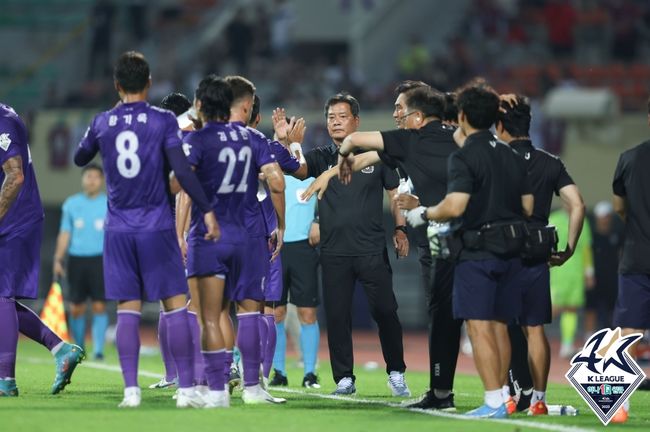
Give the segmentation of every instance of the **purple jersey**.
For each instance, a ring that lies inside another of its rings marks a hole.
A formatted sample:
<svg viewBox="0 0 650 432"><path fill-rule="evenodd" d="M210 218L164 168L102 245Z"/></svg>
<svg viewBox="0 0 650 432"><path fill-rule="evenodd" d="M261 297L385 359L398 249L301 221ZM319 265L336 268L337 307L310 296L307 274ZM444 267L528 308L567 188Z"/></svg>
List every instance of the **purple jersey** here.
<svg viewBox="0 0 650 432"><path fill-rule="evenodd" d="M0 164L4 165L9 159L20 156L22 160L22 166L24 182L16 199L0 222L0 237L20 229L43 221L44 215L28 144L28 135L25 125L12 108L6 105L0 104ZM5 176L4 171L0 169L0 184L4 184Z"/></svg>
<svg viewBox="0 0 650 432"><path fill-rule="evenodd" d="M196 174L204 189L218 220L222 234L220 242L241 243L248 237L245 213L251 201L256 204L255 195L257 191L258 173L261 167L274 161L266 144L254 139L248 130L238 123L228 123L210 122L201 129L188 135L184 140L183 146L190 164L196 167ZM201 212L193 207L190 236L202 238L206 232Z"/></svg>
<svg viewBox="0 0 650 432"><path fill-rule="evenodd" d="M96 116L79 146L91 153L101 152L106 181L108 196L108 210L105 227L105 231L127 232L160 231L174 228L169 196L168 183L169 164L166 157L165 149L182 146L181 135L176 118L172 112L150 105L145 102L124 103L109 111L101 113Z"/></svg>
<svg viewBox="0 0 650 432"><path fill-rule="evenodd" d="M300 167L300 162L294 157L290 153L283 145L276 141L272 141L266 138L261 132L249 127L248 129L262 141L266 142L271 153L281 168L284 172L293 173ZM270 235L277 227L277 219L274 206L270 196L270 192L265 182L260 181L258 187L257 197L260 204L261 216L260 220L264 221L264 227L265 235ZM253 226L257 227L257 223Z"/></svg>

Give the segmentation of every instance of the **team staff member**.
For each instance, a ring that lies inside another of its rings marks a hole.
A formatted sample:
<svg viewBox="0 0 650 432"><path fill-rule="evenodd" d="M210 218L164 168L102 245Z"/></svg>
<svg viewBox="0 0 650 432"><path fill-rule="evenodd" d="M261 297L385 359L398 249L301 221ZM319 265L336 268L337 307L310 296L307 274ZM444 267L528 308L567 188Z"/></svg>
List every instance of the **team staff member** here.
<svg viewBox="0 0 650 432"><path fill-rule="evenodd" d="M486 86L469 86L458 94L459 128L466 139L462 148L451 154L448 163L448 192L445 198L435 207L418 207L409 211L406 217L411 225L418 226L430 220L446 221L463 216L461 230L465 247L461 252L454 274L453 301L454 318L467 320L476 365L485 388L485 404L466 414L475 417L506 418L507 414L501 390L509 364L510 350L506 323L518 317L519 303L519 291L512 268L520 262L517 235L510 235L523 225L524 215L531 216L533 208L533 198L527 185L525 161L503 143L498 142L488 129L496 122L500 96Z"/></svg>
<svg viewBox="0 0 650 432"><path fill-rule="evenodd" d="M625 239L619 267L619 287L617 300L614 312L613 325L623 329L623 335L634 333L642 333L650 328L650 187L650 172L647 168L650 163L650 141L646 141L621 154L613 179L613 207L625 223ZM629 409L629 399L610 421L620 423L627 421ZM634 353L634 345L627 352ZM647 107L650 114L650 101Z"/></svg>
<svg viewBox="0 0 650 432"><path fill-rule="evenodd" d="M561 265L573 255L582 229L585 211L582 196L559 158L534 147L529 136L531 117L531 107L526 97L511 95L512 103L502 100L496 127L497 137L507 144L525 159L528 172L528 180L534 194L534 210L529 222L530 229L541 229L547 226L554 193L558 195L569 212L568 235L568 242L562 251L552 256L531 258L523 261L522 274L522 311L518 319L518 325L508 326L512 344L512 363L519 363L526 369L531 368L533 388L530 406L526 407L531 415L539 415L548 414L545 395L550 365L550 348L544 330L544 324L550 323L552 319L548 258L552 265ZM515 411L516 404L509 394L509 389L506 385L504 393L509 415ZM519 338L522 329L526 339Z"/></svg>
<svg viewBox="0 0 650 432"><path fill-rule="evenodd" d="M288 302L296 306L300 325L300 345L304 367L303 388L321 388L315 371L320 337L319 325L317 319L317 307L319 302L317 274L319 258L316 248L319 242L320 233L319 220L314 218L316 202L315 197L307 200L302 199L301 195L309 185L309 181L302 181L290 176L285 176L286 229L284 246L281 252L283 289L281 300L274 310L276 319L277 333L277 342L273 361L274 377L269 385L276 386L288 386L285 357L286 349L286 336L285 323Z"/></svg>
<svg viewBox="0 0 650 432"><path fill-rule="evenodd" d="M373 319L377 322L384 359L387 365L386 370L389 375L388 383L394 396L409 396L410 392L404 378L405 366L403 354L402 329L397 313L397 304L392 287L392 274L385 243L385 234L382 222L383 206L383 189L387 191L392 204L399 181L396 172L380 165L373 165L357 174L352 186L345 186L335 179L319 204L321 236L321 255L322 277L331 365L334 379L337 383L335 394L352 394L356 392L353 370L353 357L351 327L352 298L356 280L361 282L368 298ZM325 107L328 132L333 142L329 145L304 154L305 161L294 175L298 178L317 177L337 164L339 147L345 138L359 128L359 105L356 99L347 93L339 93L328 100ZM395 229L394 240L398 255L406 256L408 252L408 242L405 232ZM404 228L404 218L400 212L393 208L396 227Z"/></svg>
<svg viewBox="0 0 650 432"><path fill-rule="evenodd" d="M347 137L341 147L341 153L346 154L357 149L376 150L354 157L354 171L360 170L381 160L388 166L408 173L420 201L425 205L434 205L444 198L447 187L447 159L458 147L453 138L454 128L441 123L446 107L444 96L423 82L404 81L396 90L398 94L393 115L399 129L385 132L357 132ZM441 259L433 261L425 226L415 228L422 278L430 321L429 332L430 389L422 399L409 406L413 408L455 410L452 389L459 347L461 321L453 318L452 312L453 262ZM327 177L335 173L331 172L324 175L309 191L327 187ZM417 197L411 196L413 201L411 208L419 206Z"/></svg>
<svg viewBox="0 0 650 432"><path fill-rule="evenodd" d="M82 192L67 198L63 204L61 223L55 250L53 274L57 278L65 276L64 261L66 253L68 254L68 278L70 290L71 312L70 325L75 342L81 347L85 347L86 322L85 323L86 302L89 298L92 302L92 334L94 358L99 361L104 358L103 350L108 321L104 291L102 254L103 256L104 221L107 210L107 196L102 190L104 179L103 170L99 165L90 164L82 170Z"/></svg>

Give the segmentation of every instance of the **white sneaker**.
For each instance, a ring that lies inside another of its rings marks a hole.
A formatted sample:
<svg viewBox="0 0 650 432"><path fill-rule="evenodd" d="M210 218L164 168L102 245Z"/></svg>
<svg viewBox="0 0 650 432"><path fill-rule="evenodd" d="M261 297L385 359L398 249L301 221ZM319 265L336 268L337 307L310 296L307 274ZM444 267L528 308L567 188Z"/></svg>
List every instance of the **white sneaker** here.
<svg viewBox="0 0 650 432"><path fill-rule="evenodd" d="M226 408L230 407L230 397L228 391L209 391L207 395L203 396L203 400L206 402L203 408L209 409L214 408Z"/></svg>
<svg viewBox="0 0 650 432"><path fill-rule="evenodd" d="M286 402L286 399L282 398L276 398L270 395L269 393L262 389L259 384L254 386L244 387L242 394L242 399L245 404L281 404Z"/></svg>
<svg viewBox="0 0 650 432"><path fill-rule="evenodd" d="M177 386L177 379L175 379L171 381L167 381L165 377L162 377L161 380L153 384L149 385L148 389L162 389L174 386Z"/></svg>
<svg viewBox="0 0 650 432"><path fill-rule="evenodd" d="M179 389L176 401L176 408L200 408L204 406L205 402L201 394L196 391L194 387L187 388L179 388Z"/></svg>
<svg viewBox="0 0 650 432"><path fill-rule="evenodd" d="M393 396L400 397L410 397L411 393L406 383L405 378L403 373L396 371L391 371L389 375L387 384L391 391Z"/></svg>
<svg viewBox="0 0 650 432"><path fill-rule="evenodd" d="M120 408L135 408L139 406L141 402L141 391L139 387L129 387L124 389L124 398L122 402L117 406Z"/></svg>
<svg viewBox="0 0 650 432"><path fill-rule="evenodd" d="M202 397L206 397L209 393L209 387L206 385L196 385L194 388L197 394L201 395Z"/></svg>

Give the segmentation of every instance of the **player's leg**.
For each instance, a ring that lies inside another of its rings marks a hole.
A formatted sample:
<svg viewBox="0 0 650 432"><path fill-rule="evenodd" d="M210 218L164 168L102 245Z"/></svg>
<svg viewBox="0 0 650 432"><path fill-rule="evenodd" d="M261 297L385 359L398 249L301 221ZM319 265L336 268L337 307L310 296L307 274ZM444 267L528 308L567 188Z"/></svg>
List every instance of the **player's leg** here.
<svg viewBox="0 0 650 432"><path fill-rule="evenodd" d="M90 292L89 278L86 277L87 258L71 256L68 259L68 274L67 272L69 287L70 313L69 321L71 333L74 340L77 345L85 349L86 321L86 305Z"/></svg>
<svg viewBox="0 0 650 432"><path fill-rule="evenodd" d="M235 360L235 334L234 325L230 313L230 302L225 297L220 317L220 326L224 340L225 349L224 372L224 378L228 384L230 395L235 390L233 389L241 384L241 375L238 364L239 362L239 358ZM229 283L228 278L225 284Z"/></svg>
<svg viewBox="0 0 650 432"><path fill-rule="evenodd" d="M348 395L356 393L355 382L355 377L353 373L353 361L354 363L351 324L352 302L355 280L351 257L333 256L321 254L323 297L327 323L328 344L333 377L338 386L334 394Z"/></svg>
<svg viewBox="0 0 650 432"><path fill-rule="evenodd" d="M317 309L314 307L297 307L298 315L301 327L300 338L300 345L302 350L304 367L303 369L304 373L302 386L308 388L321 388L316 371L316 365L318 357L318 351L320 340L320 331L317 319Z"/></svg>
<svg viewBox="0 0 650 432"><path fill-rule="evenodd" d="M268 382L273 362L273 359L277 343L277 332L275 320L275 307L276 302L272 302L271 305L265 305L264 310L264 314L260 321L264 321L267 328L267 339L266 346L262 345L265 350L262 359L262 373L264 378L268 384Z"/></svg>
<svg viewBox="0 0 650 432"><path fill-rule="evenodd" d="M164 308L162 302L160 302L159 321L158 319L157 335L162 359L165 371L165 374L161 380L149 386L150 389L161 388L167 388L177 384L177 376L176 367L168 344L166 316L164 313Z"/></svg>
<svg viewBox="0 0 650 432"><path fill-rule="evenodd" d="M388 384L393 396L407 397L411 394L404 378L404 373L406 369L403 346L402 327L397 314L398 305L393 291L392 280L392 273L386 249L383 254L379 255L359 257L354 257L354 269L363 287L369 302L371 315L377 324L383 356L386 363L386 371L389 375Z"/></svg>
<svg viewBox="0 0 650 432"><path fill-rule="evenodd" d="M526 326L525 330L528 343L528 351L530 370L532 374L533 384L533 393L531 403L531 411L532 415L536 415L547 414L546 403L546 391L548 378L550 367L550 347L544 329L544 325L537 325L535 326Z"/></svg>
<svg viewBox="0 0 650 432"><path fill-rule="evenodd" d="M139 329L141 317L141 300L126 300L118 302L116 337L116 345L124 382L124 398L118 407L125 408L138 407L141 399L138 381L138 368L140 345L140 336Z"/></svg>
<svg viewBox="0 0 650 432"><path fill-rule="evenodd" d="M269 378L277 341L277 334L274 311L276 304L281 300L283 291L282 268L282 262L281 257L278 257L270 263L266 289L264 293L265 302L260 321L260 332L262 364L262 371L263 377L267 384Z"/></svg>
<svg viewBox="0 0 650 432"><path fill-rule="evenodd" d="M15 300L11 297L5 295L10 293L0 290L0 328L2 328L2 337L0 337L0 397L5 396L18 396L18 389L16 385L16 375L15 370L17 347L19 328L16 310Z"/></svg>
<svg viewBox="0 0 650 432"><path fill-rule="evenodd" d="M286 369L286 350L287 338L285 326L285 321L287 312L286 299L284 295L279 306L276 306L274 310L276 326L276 348L273 357L273 363L274 375L269 384L271 386L287 386L288 384ZM284 290L287 290L286 285Z"/></svg>
<svg viewBox="0 0 650 432"><path fill-rule="evenodd" d="M103 276L103 268L102 257L94 257L90 259L88 271L87 272L90 276L89 285L90 283L90 297L92 301L92 310L93 314L92 325L92 334L94 357L97 360L102 360L104 357L104 349L106 333L109 324L109 320L106 308L105 294Z"/></svg>
<svg viewBox="0 0 650 432"><path fill-rule="evenodd" d="M201 326L200 297L197 278L189 278L188 283L190 298L188 305L188 317L193 349L193 362L194 384L202 387L197 390L204 391L207 385L207 378L205 374L205 368L202 354L201 339Z"/></svg>
<svg viewBox="0 0 650 432"><path fill-rule="evenodd" d="M528 345L524 331L520 325L513 324L508 326L509 335L511 346L511 357L508 375L509 393L512 397L511 404L515 404L514 409L520 411L527 410L530 406L530 401L532 397L533 387L533 379L530 372ZM507 402L509 413L513 412L512 406Z"/></svg>

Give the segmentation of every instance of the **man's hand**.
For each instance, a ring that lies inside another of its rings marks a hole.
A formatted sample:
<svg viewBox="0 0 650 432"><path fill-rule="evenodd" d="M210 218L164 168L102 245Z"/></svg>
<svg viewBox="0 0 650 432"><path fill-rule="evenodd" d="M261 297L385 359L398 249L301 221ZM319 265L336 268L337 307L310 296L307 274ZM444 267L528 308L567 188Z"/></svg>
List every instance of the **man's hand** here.
<svg viewBox="0 0 650 432"><path fill-rule="evenodd" d="M567 248L563 251L562 251L552 254L549 260L549 264L551 267L556 266L560 266L570 259L573 254L573 251L568 248Z"/></svg>
<svg viewBox="0 0 650 432"><path fill-rule="evenodd" d="M305 201L309 200L315 193L319 193L317 194L318 200L321 200L324 194L328 187L331 177L321 175L312 182L306 190L302 193L300 198Z"/></svg>
<svg viewBox="0 0 650 432"><path fill-rule="evenodd" d="M515 94L503 94L501 95L500 96L500 100L505 102L512 108L513 108L518 104L517 95ZM502 108L500 108L501 113L506 111Z"/></svg>
<svg viewBox="0 0 650 432"><path fill-rule="evenodd" d="M54 279L59 279L65 277L65 271L62 260L57 258L54 258L53 269L53 273Z"/></svg>
<svg viewBox="0 0 650 432"><path fill-rule="evenodd" d="M204 221L207 231L205 235L206 240L218 241L220 237L220 228L216 218L212 211L204 214Z"/></svg>
<svg viewBox="0 0 650 432"><path fill-rule="evenodd" d="M394 199L396 204L399 209L406 210L410 210L420 206L420 201L418 196L411 194L403 193L401 194L397 194Z"/></svg>
<svg viewBox="0 0 650 432"><path fill-rule="evenodd" d="M401 230L395 229L393 236L393 244L397 253L398 257L404 257L408 256L409 250L409 243L407 235Z"/></svg>
<svg viewBox="0 0 650 432"><path fill-rule="evenodd" d="M422 218L422 214L427 208L423 206L420 206L415 208L408 211L406 215L406 219L409 225L413 227L417 227L423 225L426 221Z"/></svg>
<svg viewBox="0 0 650 432"><path fill-rule="evenodd" d="M272 253L270 261L274 261L279 255L283 245L284 229L276 228L271 235L269 239L269 249Z"/></svg>
<svg viewBox="0 0 650 432"><path fill-rule="evenodd" d="M298 144L303 142L306 129L305 122L304 118L298 118L293 126L288 132L287 140L289 144L297 142Z"/></svg>
<svg viewBox="0 0 650 432"><path fill-rule="evenodd" d="M339 180L345 185L349 185L351 183L353 170L354 160L354 155L350 154L344 157L339 154L338 159L339 176Z"/></svg>
<svg viewBox="0 0 650 432"><path fill-rule="evenodd" d="M177 239L181 253L183 261L186 265L187 261L187 255L188 247L187 242L184 237L178 237Z"/></svg>
<svg viewBox="0 0 650 432"><path fill-rule="evenodd" d="M320 243L320 226L318 222L312 222L309 232L309 236L308 241L310 245L310 246L315 247Z"/></svg>
<svg viewBox="0 0 650 432"><path fill-rule="evenodd" d="M293 129L296 121L294 116L290 120L287 124L286 117L286 113L284 108L276 108L272 114L272 121L275 133L277 137L278 141L287 146L290 144L287 139L289 131Z"/></svg>

